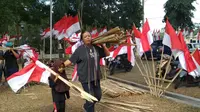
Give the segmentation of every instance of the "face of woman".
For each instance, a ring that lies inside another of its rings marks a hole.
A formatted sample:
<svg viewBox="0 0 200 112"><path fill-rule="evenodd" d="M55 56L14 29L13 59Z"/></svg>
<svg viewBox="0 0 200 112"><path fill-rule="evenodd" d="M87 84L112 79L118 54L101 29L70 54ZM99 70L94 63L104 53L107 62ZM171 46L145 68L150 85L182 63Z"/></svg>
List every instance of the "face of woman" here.
<svg viewBox="0 0 200 112"><path fill-rule="evenodd" d="M91 38L92 40L91 35L89 32L84 32L83 35L82 39L84 43L84 44L89 45L87 44L91 44Z"/></svg>

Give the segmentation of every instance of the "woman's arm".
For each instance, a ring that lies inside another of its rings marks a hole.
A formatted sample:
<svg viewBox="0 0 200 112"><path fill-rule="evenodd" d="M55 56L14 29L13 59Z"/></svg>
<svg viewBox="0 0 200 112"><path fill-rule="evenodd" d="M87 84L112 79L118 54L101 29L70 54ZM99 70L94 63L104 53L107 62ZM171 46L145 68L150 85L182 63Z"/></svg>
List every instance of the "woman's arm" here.
<svg viewBox="0 0 200 112"><path fill-rule="evenodd" d="M70 60L66 60L64 63L65 66L67 66L71 65L72 62Z"/></svg>
<svg viewBox="0 0 200 112"><path fill-rule="evenodd" d="M103 44L101 46L104 50L105 55L108 56L110 55L110 52L107 47Z"/></svg>
<svg viewBox="0 0 200 112"><path fill-rule="evenodd" d="M19 58L19 54L18 54L11 48L12 53L13 53L16 58Z"/></svg>

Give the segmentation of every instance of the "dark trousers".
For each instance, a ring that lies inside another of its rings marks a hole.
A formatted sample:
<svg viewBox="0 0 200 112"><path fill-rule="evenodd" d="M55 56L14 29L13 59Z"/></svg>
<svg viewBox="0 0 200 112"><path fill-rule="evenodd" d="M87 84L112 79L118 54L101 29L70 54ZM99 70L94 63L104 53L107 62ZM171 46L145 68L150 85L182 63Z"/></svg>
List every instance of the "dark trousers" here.
<svg viewBox="0 0 200 112"><path fill-rule="evenodd" d="M65 101L61 101L57 102L54 102L54 108L53 112L65 112Z"/></svg>
<svg viewBox="0 0 200 112"><path fill-rule="evenodd" d="M8 68L6 69L5 70L5 77L7 78L13 74L17 72L18 72L19 69L17 68Z"/></svg>
<svg viewBox="0 0 200 112"><path fill-rule="evenodd" d="M102 95L101 91L100 82L98 79L96 86L94 81L90 82L90 87L89 89L88 83L82 83L82 86L84 90L85 91L92 95L98 99L99 102L100 100ZM84 104L84 108L86 111L87 112L94 112L95 108L95 103L97 102L93 102L93 103L86 100L86 103Z"/></svg>

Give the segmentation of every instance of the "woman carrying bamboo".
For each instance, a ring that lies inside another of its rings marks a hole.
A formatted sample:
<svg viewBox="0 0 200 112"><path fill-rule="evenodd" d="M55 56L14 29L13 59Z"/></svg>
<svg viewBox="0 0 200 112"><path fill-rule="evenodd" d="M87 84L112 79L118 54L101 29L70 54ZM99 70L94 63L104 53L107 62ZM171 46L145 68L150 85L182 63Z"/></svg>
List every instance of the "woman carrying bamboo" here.
<svg viewBox="0 0 200 112"><path fill-rule="evenodd" d="M67 59L64 63L66 67L72 63L77 64L77 73L79 77L79 81L80 81L84 90L85 91L89 93L95 97L99 100L101 99L101 95L100 80L100 64L99 62L102 57L108 56L111 54L105 45L101 45L101 47L96 46L91 44L92 40L91 35L88 31L83 31L81 34L81 40L82 40L84 44L77 48L75 52L72 55L68 61ZM86 112L94 112L95 101L94 103L86 101L86 102L83 107Z"/></svg>

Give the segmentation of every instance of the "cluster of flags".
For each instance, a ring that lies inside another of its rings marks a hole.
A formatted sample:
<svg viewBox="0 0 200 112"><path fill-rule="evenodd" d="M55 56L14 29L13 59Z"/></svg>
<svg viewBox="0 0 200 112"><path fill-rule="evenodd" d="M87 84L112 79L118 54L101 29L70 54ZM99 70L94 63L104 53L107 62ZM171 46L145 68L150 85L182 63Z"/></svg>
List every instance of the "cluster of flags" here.
<svg viewBox="0 0 200 112"><path fill-rule="evenodd" d="M167 46L172 50L172 54L175 58L179 58L179 60L181 67L189 73L189 75L193 76L194 78L200 76L200 65L199 67L200 60L199 51L197 50L191 55L184 40L184 35L182 31L181 31L178 33L177 34L167 19L166 21L165 32L162 44ZM139 56L142 56L144 52L151 50L151 46L153 37L151 37L149 25L148 27L148 21L146 21L143 27L142 34L134 25L133 29L135 38L135 40L137 47L137 51L139 54Z"/></svg>
<svg viewBox="0 0 200 112"><path fill-rule="evenodd" d="M73 17L71 16L63 16L59 21L54 24L53 28L52 35L56 35L54 36L59 40L60 40L66 37L69 37L74 33L80 30L80 26L79 22L78 15L77 15ZM46 28L48 29L45 29L41 35L43 40L45 38L46 38L50 36L50 28Z"/></svg>
<svg viewBox="0 0 200 112"><path fill-rule="evenodd" d="M188 49L184 40L184 36L183 31L177 34L167 19L166 21L165 32L163 40L163 44L171 48L173 56L176 58L178 57L181 65L183 69L187 71L188 73L194 77L200 76L200 54L198 50L191 54ZM31 81L42 82L48 84L48 78L51 73L46 70L46 66L37 60L38 55L32 50L28 49L30 47L24 46L18 47L23 49L25 53L25 57L29 57L32 61L28 64L23 69L7 78L8 82L12 89L16 92L23 86L27 83ZM58 40L63 39L71 45L65 50L67 54L72 54L79 46L83 44L80 38L81 33L77 33L80 29L79 21L77 16L74 17L70 16L65 16L55 24L53 30L53 36L54 34ZM134 25L132 30L133 30L138 53L140 57L147 51L151 50L151 45L155 39L150 29L149 23L147 19L144 24L141 33ZM134 67L135 63L135 57L133 49L135 48L133 41L129 32L127 32L127 45L112 46L109 48L110 52L110 56L100 59L100 63L103 67L105 64L105 58L114 58L118 55L127 53L128 59ZM94 38L107 32L107 28L105 27L98 32L97 28L93 28L91 32L92 38ZM76 81L78 78L77 69L77 65L75 65L74 70L72 74L72 81ZM43 38L47 38L50 34L50 30L48 27L42 34ZM200 38L200 30L197 37Z"/></svg>
<svg viewBox="0 0 200 112"><path fill-rule="evenodd" d="M22 37L21 35L15 35L11 36L7 33L5 33L2 37L1 39L0 37L0 44L4 44L3 45L7 43L9 41L15 41L18 37L20 41Z"/></svg>
<svg viewBox="0 0 200 112"><path fill-rule="evenodd" d="M166 21L165 34L163 40L163 44L171 48L173 56L176 58L177 58L178 56L181 67L189 73L189 75L193 76L195 79L195 77L199 77L200 76L200 72L199 65L195 65L196 62L195 61L200 59L200 57L193 57L190 53L184 40L184 36L181 30L178 34L178 36L175 31L167 19Z"/></svg>

